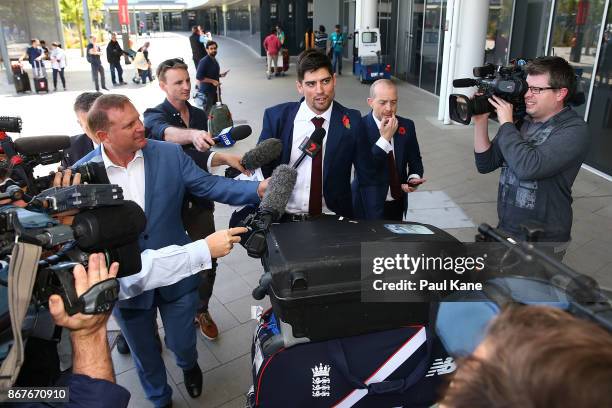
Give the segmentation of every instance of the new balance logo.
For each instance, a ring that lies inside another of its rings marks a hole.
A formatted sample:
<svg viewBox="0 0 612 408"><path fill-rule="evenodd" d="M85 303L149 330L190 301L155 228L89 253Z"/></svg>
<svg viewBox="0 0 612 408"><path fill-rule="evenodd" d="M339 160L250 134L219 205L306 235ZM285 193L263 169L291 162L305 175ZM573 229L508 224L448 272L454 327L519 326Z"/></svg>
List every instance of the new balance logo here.
<svg viewBox="0 0 612 408"><path fill-rule="evenodd" d="M445 359L439 358L434 361L427 374L426 377L430 377L436 375L443 375L451 373L456 370L456 365L452 357L448 357Z"/></svg>

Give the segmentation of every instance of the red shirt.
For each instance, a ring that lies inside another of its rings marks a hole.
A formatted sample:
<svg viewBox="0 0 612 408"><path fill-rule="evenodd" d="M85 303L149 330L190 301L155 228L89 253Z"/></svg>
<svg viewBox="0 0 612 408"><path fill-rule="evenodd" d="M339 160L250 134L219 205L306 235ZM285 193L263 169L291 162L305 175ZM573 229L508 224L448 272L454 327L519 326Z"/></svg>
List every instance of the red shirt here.
<svg viewBox="0 0 612 408"><path fill-rule="evenodd" d="M269 34L264 40L263 44L264 48L268 54L274 55L278 53L281 47L281 44L278 38L275 34Z"/></svg>

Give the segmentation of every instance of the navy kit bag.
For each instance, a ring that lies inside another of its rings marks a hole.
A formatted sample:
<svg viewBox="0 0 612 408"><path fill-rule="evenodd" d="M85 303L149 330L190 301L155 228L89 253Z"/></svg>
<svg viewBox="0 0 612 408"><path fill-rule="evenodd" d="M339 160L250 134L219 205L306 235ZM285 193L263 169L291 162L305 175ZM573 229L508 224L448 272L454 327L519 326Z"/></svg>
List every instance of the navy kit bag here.
<svg viewBox="0 0 612 408"><path fill-rule="evenodd" d="M455 363L435 337L423 326L408 326L395 329L338 339L299 344L288 348L283 347L282 335L273 312L269 310L261 316L255 332L252 348L253 368L253 386L247 397L248 406L262 408L273 407L315 408L322 407L430 407L438 398L438 392L445 376L455 371Z"/></svg>

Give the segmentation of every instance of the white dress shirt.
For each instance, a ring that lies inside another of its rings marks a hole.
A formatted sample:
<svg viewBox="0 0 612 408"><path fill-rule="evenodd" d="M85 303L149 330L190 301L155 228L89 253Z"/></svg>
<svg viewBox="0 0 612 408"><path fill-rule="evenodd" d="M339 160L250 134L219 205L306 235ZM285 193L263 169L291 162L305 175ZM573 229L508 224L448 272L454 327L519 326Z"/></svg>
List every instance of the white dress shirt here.
<svg viewBox="0 0 612 408"><path fill-rule="evenodd" d="M123 300L139 295L145 291L174 284L185 278L212 267L211 255L207 243L202 239L182 246L172 245L157 250L147 249L141 253L142 268L139 273L118 279L120 284L119 300ZM101 145L101 153L109 180L113 184L119 185L123 190L124 199L136 202L145 211L145 177L144 158L142 150L137 151L133 159L128 163L127 168L117 165L110 160L106 153L103 145Z"/></svg>
<svg viewBox="0 0 612 408"><path fill-rule="evenodd" d="M392 137L390 142L385 139L381 134L375 145L379 146L386 153L393 152L395 160L394 145L394 138ZM381 130L382 124L380 120L379 121L373 113L372 116L379 131ZM394 200L391 194L391 190L389 187L387 194L386 201L392 201ZM412 174L408 176L408 180L415 178L421 178L421 176L417 174Z"/></svg>
<svg viewBox="0 0 612 408"><path fill-rule="evenodd" d="M301 156L302 152L299 148L305 138L309 138L314 131L315 127L311 120L315 117L322 117L324 121L322 126L326 133L320 153L324 164L325 158L326 142L328 138L330 119L333 106L333 102L327 110L322 114L316 114L309 108L304 100L301 104L294 120L292 139L292 147L289 165L293 165L298 159ZM309 210L310 187L311 183L312 159L307 156L301 163L297 169L298 173L295 187L286 208L286 213L297 214L307 214ZM332 213L327 207L323 196L322 199L322 213Z"/></svg>

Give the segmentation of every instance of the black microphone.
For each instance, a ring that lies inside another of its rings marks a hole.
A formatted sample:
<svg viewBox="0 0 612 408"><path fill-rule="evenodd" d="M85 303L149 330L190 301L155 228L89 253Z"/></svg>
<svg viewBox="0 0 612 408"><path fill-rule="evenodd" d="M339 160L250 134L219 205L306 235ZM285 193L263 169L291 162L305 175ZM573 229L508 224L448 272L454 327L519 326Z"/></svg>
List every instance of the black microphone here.
<svg viewBox="0 0 612 408"><path fill-rule="evenodd" d="M302 150L302 153L296 162L291 166L296 170L307 155L313 158L320 152L322 143L326 133L325 129L321 128L314 129L314 131L309 138L304 140L304 141L300 146L300 150Z"/></svg>
<svg viewBox="0 0 612 408"><path fill-rule="evenodd" d="M45 153L56 152L70 147L70 137L66 136L35 136L31 137L22 137L14 141L15 149L17 152L26 156L30 156Z"/></svg>
<svg viewBox="0 0 612 408"><path fill-rule="evenodd" d="M241 235L241 242L247 251L248 255L255 258L260 258L265 252L267 247L266 238L266 234L271 224L281 218L285 211L288 202L290 198L297 180L297 170L286 164L281 164L274 170L263 198L257 211L251 214L243 221L242 225L248 228L248 232Z"/></svg>
<svg viewBox="0 0 612 408"><path fill-rule="evenodd" d="M237 141L242 140L246 138L251 135L252 131L251 127L248 125L241 125L229 128L228 128L212 138L217 144L221 142L221 145L225 147L229 147L233 145Z"/></svg>
<svg viewBox="0 0 612 408"><path fill-rule="evenodd" d="M479 82L477 80L470 78L460 78L462 79L457 79L453 80L453 87L459 88L477 86Z"/></svg>
<svg viewBox="0 0 612 408"><path fill-rule="evenodd" d="M279 158L282 152L283 145L279 139L271 138L263 141L253 148L244 154L241 160L241 163L246 170L253 171ZM239 175L240 171L231 167L228 167L225 172L225 177L233 178Z"/></svg>
<svg viewBox="0 0 612 408"><path fill-rule="evenodd" d="M7 132L16 133L20 133L22 128L22 121L20 117L0 116L0 131Z"/></svg>
<svg viewBox="0 0 612 408"><path fill-rule="evenodd" d="M96 208L89 211L81 212L75 216L72 228L77 245L83 250L87 252L102 252L107 249L112 248L116 248L133 242L137 242L140 234L144 231L146 224L146 218L144 212L136 202L126 200L122 205L118 206Z"/></svg>

